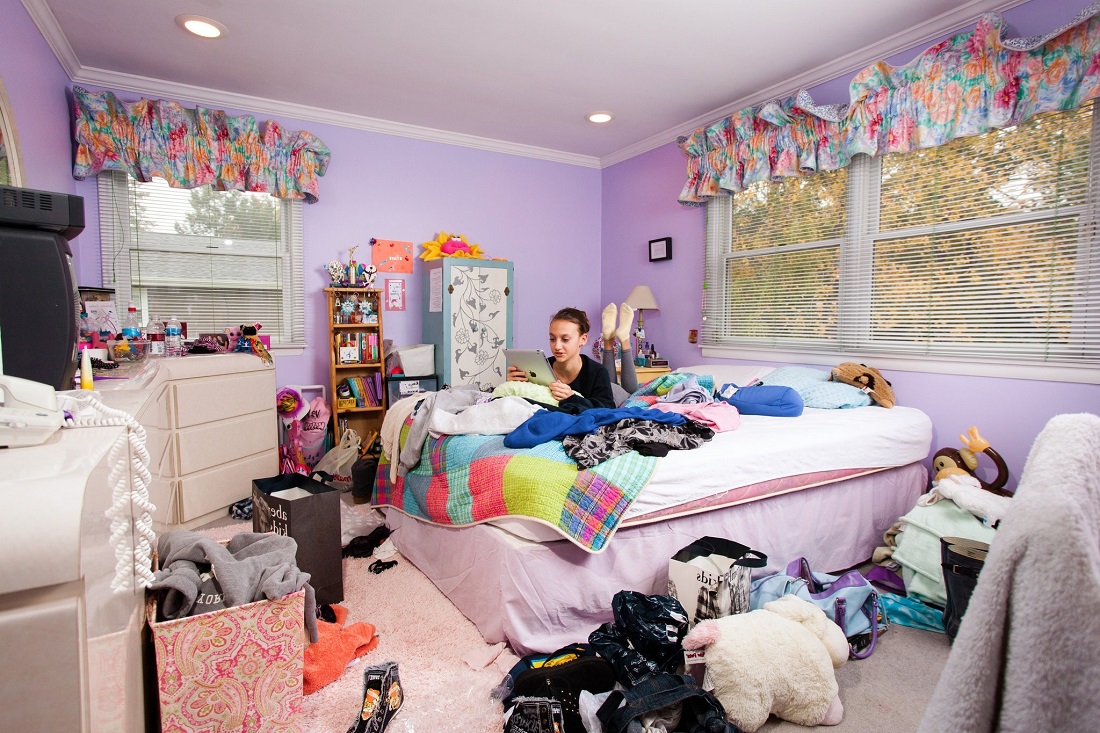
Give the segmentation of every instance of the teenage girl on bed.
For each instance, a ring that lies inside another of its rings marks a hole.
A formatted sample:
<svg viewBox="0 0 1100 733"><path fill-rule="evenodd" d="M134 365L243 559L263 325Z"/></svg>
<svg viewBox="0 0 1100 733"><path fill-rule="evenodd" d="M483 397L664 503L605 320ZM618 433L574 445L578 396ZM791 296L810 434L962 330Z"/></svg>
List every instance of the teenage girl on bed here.
<svg viewBox="0 0 1100 733"><path fill-rule="evenodd" d="M580 352L588 340L590 324L584 311L574 308L563 308L552 316L549 331L549 345L552 356L548 360L556 379L548 387L562 410L574 413L596 407L615 408L609 373L604 366ZM507 381L527 381L527 376L521 369L509 365Z"/></svg>

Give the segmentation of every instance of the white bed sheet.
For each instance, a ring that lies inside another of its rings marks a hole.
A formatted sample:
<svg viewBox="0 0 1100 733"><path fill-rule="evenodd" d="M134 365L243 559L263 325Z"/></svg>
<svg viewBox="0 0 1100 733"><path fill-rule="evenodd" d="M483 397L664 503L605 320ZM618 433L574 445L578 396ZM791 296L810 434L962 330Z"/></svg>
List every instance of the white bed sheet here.
<svg viewBox="0 0 1100 733"><path fill-rule="evenodd" d="M914 408L861 407L852 409L805 409L800 417L790 418L743 415L739 429L716 434L712 441L694 450L672 451L660 460L653 477L625 513L624 520L713 495L731 489L784 477L824 471L894 467L926 459L931 442L932 426L929 416Z"/></svg>
<svg viewBox="0 0 1100 733"><path fill-rule="evenodd" d="M719 433L709 442L696 449L672 452L659 459L655 474L626 511L622 522L731 490L784 477L846 469L875 469L902 466L928 458L933 428L929 417L918 409L900 406L888 409L870 406L850 409L805 409L800 417L771 417L743 415L738 430ZM545 542L562 539L557 530L521 517L505 517L492 520L491 524L527 540Z"/></svg>

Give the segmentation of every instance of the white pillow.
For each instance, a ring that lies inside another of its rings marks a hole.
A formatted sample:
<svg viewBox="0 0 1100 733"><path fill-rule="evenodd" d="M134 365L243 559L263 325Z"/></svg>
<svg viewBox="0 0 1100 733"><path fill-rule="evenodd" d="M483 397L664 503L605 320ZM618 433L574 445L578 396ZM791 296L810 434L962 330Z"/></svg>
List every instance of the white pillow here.
<svg viewBox="0 0 1100 733"><path fill-rule="evenodd" d="M707 364L679 368L674 371L703 375L709 375L713 377L715 390L726 384L731 383L741 386L745 386L751 381L762 377L774 370L772 366L721 364Z"/></svg>

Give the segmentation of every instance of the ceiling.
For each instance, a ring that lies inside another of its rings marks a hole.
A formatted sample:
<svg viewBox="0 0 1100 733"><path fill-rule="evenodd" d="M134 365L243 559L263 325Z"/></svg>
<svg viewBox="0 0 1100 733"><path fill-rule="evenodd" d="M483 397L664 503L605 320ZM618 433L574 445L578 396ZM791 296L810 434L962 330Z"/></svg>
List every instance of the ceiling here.
<svg viewBox="0 0 1100 733"><path fill-rule="evenodd" d="M1022 4L1022 0L552 0L321 0L22 0L69 75L76 82L139 94L246 111L259 117L277 115L598 167L630 158L744 106L793 93L970 24L982 13ZM181 30L173 20L180 14L198 14L221 22L229 31L221 40L204 40ZM586 121L588 113L611 110L615 119L601 126Z"/></svg>

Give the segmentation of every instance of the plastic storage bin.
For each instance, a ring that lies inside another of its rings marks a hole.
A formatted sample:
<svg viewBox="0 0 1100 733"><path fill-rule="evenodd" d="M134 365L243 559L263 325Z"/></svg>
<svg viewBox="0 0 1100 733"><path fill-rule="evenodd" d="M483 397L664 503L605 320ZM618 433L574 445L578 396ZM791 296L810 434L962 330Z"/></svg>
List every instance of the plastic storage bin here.
<svg viewBox="0 0 1100 733"><path fill-rule="evenodd" d="M416 345L403 346L396 349L403 373L406 377L431 376L435 373L435 361L434 344L414 344Z"/></svg>

